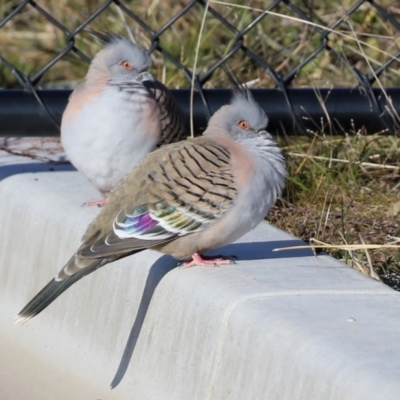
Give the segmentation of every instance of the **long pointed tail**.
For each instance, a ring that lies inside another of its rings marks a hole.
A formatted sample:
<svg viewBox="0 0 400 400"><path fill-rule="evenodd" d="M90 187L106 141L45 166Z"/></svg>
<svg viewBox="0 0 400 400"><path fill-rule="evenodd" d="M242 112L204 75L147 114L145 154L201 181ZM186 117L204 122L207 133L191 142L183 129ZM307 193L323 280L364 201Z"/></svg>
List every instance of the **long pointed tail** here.
<svg viewBox="0 0 400 400"><path fill-rule="evenodd" d="M16 324L21 325L25 323L45 309L48 306L60 295L73 284L80 279L94 271L103 265L102 259L96 259L84 268L77 267L75 263L76 259L74 255L62 270L63 271L69 268L75 269L77 272L67 276L64 274L62 280L57 280L57 277L52 279L18 314L14 321Z"/></svg>

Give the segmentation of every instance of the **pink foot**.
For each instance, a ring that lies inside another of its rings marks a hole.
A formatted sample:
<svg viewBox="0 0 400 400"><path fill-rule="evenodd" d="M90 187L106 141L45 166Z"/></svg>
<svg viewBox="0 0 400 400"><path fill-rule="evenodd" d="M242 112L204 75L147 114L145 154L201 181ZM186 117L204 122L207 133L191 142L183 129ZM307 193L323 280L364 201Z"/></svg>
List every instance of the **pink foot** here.
<svg viewBox="0 0 400 400"><path fill-rule="evenodd" d="M182 263L183 268L187 268L195 266L218 266L223 265L234 264L234 258L236 257L223 257L219 256L215 257L211 257L201 256L200 254L196 253L192 255L192 260L190 261L186 261Z"/></svg>
<svg viewBox="0 0 400 400"><path fill-rule="evenodd" d="M108 202L108 198L104 198L104 199L96 201L91 201L83 203L83 206L94 206L101 207Z"/></svg>

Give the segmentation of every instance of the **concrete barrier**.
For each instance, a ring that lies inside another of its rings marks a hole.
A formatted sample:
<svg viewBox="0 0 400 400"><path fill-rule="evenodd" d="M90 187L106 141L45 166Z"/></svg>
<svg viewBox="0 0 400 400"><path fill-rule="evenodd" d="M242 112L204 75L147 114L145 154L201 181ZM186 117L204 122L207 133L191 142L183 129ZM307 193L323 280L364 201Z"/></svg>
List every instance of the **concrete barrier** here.
<svg viewBox="0 0 400 400"><path fill-rule="evenodd" d="M15 326L12 320L25 303L55 275L79 245L82 232L99 209L80 206L83 202L98 198L97 192L75 171L15 175L0 182L0 326L1 349L0 384L3 399L139 399L181 400L198 399L338 399L400 399L400 297L398 293L327 256L318 256L318 263L311 251L272 252L274 248L300 243L294 238L265 222L237 242L213 253L238 256L237 264L225 267L180 269L172 258L153 251L146 251L106 266L74 285L41 314L23 326Z"/></svg>

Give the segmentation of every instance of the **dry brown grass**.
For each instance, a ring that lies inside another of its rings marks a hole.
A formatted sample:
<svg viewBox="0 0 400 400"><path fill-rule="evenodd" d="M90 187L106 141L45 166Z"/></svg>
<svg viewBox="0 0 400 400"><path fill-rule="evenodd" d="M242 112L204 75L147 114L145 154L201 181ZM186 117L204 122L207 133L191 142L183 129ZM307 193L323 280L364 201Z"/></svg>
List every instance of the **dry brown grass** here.
<svg viewBox="0 0 400 400"><path fill-rule="evenodd" d="M400 139L395 137L371 136L359 136L353 137L340 137L315 140L311 144L307 139L291 138L285 140L285 149L289 175L285 195L280 204L271 210L268 219L277 226L308 242L315 239L328 245L323 247L331 254L367 274L373 276L375 270L383 279L395 272L395 288L400 288L397 273L400 269L400 258L398 248L383 246L400 235L400 195L399 191ZM375 249L366 249L365 243L377 245ZM356 245L360 250L344 247L343 245ZM373 270L369 267L372 262Z"/></svg>
<svg viewBox="0 0 400 400"><path fill-rule="evenodd" d="M244 37L244 43L278 72L286 75L319 46L320 38L315 26L305 24L297 19L297 15L282 3L274 11L274 15L267 16L251 29ZM371 73L370 66L376 67L381 65L400 49L400 33L384 20L367 1L360 9L349 17L348 22L338 26L330 36L329 45L338 53L364 73ZM1 29L0 42L3 56L13 63L25 73L31 74L38 71L66 46L65 35L55 27L33 7L28 5ZM190 68L194 65L195 51L204 12L204 7L197 5L174 23L160 38L161 46L173 55L183 64ZM323 51L300 71L293 84L298 87L306 86L325 87L355 86L357 82L351 70L345 62L339 61L328 51ZM198 73L203 74L219 59L230 51L234 45L234 34L211 15L207 14L200 42ZM73 30L104 3L99 0L64 0L56 2L49 0L38 0L37 4L52 15L69 30ZM188 3L187 1L127 0L123 3L153 29L163 26ZM210 0L210 5L239 30L243 29L265 10L265 0L239 1L226 1ZM112 5L89 24L89 28L127 35L126 21L135 39L146 47L150 47L150 35L127 17L123 18L116 5ZM317 2L308 0L292 0L293 4L312 16L317 25L327 27L343 15L355 0ZM62 87L69 82L75 82L83 77L87 68L87 64L71 53L59 62L42 78L41 86ZM242 81L257 81L256 85L260 87L275 87L270 75L239 51L228 63L240 77ZM190 83L179 69L155 53L153 59L153 73L172 87L188 87ZM76 37L76 46L91 57L101 46L88 32L81 32ZM379 79L384 87L397 86L400 80L400 63L396 60ZM400 4L389 0L380 0L378 4L388 9L392 16L400 20ZM3 68L0 74L0 85L8 87L19 86L10 72ZM227 81L223 71L218 69L207 87L228 86ZM20 1L5 1L0 8L0 19L8 14Z"/></svg>

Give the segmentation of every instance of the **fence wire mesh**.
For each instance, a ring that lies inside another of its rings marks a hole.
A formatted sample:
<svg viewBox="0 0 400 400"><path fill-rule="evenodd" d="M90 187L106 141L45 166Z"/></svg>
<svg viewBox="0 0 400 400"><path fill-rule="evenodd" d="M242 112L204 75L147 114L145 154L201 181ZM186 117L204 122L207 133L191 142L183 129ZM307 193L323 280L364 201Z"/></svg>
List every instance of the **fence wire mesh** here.
<svg viewBox="0 0 400 400"><path fill-rule="evenodd" d="M330 1L319 2L311 0L239 1L161 1L157 0L127 1L110 0L103 2L92 0L83 1L74 0L55 2L48 0L5 1L0 8L0 88L23 88L34 94L38 88L73 88L86 72L86 65L102 45L89 33L88 29L131 36L140 44L149 49L153 62L153 73L170 87L177 88L189 87L193 83L196 90L228 86L220 67L225 62L245 82L254 87L276 87L285 92L290 87L360 87L374 100L373 88L400 86L400 4L389 0ZM202 23L204 28L200 36Z"/></svg>

